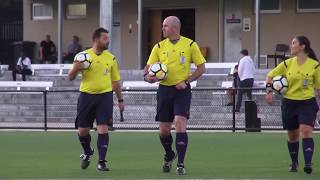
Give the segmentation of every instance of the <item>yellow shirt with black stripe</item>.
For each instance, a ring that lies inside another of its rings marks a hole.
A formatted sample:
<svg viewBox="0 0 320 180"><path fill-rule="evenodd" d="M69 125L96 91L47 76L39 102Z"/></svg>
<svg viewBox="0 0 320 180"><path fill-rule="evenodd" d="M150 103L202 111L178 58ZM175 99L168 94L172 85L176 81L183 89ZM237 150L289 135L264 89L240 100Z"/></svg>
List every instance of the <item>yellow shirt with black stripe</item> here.
<svg viewBox="0 0 320 180"><path fill-rule="evenodd" d="M288 81L288 89L284 96L285 98L295 100L304 100L309 99L315 96L314 89L320 89L320 67L319 62L308 57L304 64L300 65L298 64L297 57L293 57L282 62L278 66L268 73L268 76L272 78L276 76L281 75L286 77Z"/></svg>
<svg viewBox="0 0 320 180"><path fill-rule="evenodd" d="M160 84L168 86L176 85L180 82L188 79L190 74L190 64L194 62L196 66L206 62L197 44L197 43L186 37L180 36L180 39L174 45L168 38L160 42L154 46L147 62L148 65L151 65L157 62L159 62L166 65L168 70L168 74L166 79L160 82Z"/></svg>
<svg viewBox="0 0 320 180"><path fill-rule="evenodd" d="M120 80L120 76L118 67L116 59L111 53L106 50L105 50L99 55L95 54L95 53L92 48L84 51L90 55L91 68L84 70L82 70L82 77L80 87L80 91L83 92L91 94L99 94L112 91L112 81L118 81Z"/></svg>

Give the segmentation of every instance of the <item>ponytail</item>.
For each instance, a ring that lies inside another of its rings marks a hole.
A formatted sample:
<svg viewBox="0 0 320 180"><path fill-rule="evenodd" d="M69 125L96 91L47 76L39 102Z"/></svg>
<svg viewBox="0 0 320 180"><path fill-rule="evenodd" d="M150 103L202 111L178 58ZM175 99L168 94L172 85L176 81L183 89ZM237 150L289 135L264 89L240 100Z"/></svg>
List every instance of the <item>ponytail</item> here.
<svg viewBox="0 0 320 180"><path fill-rule="evenodd" d="M308 57L313 59L317 61L319 60L317 59L316 55L311 47L311 44L308 38L304 36L297 36L296 38L299 42L300 45L305 45L304 51L307 55Z"/></svg>
<svg viewBox="0 0 320 180"><path fill-rule="evenodd" d="M315 53L312 48L310 48L306 50L309 58L311 58L317 61L319 61L317 58Z"/></svg>

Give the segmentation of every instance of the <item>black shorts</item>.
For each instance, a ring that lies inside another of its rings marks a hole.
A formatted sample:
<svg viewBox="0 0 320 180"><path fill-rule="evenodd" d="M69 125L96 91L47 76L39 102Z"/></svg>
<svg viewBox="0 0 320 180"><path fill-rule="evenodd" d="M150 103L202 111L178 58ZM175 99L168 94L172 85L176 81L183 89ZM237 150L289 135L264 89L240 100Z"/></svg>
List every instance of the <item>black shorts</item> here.
<svg viewBox="0 0 320 180"><path fill-rule="evenodd" d="M312 127L314 127L315 122L319 108L315 98L313 98L306 100L294 100L286 99L284 98L281 106L282 114L283 128L287 130L294 130L299 128L299 124L303 124L308 125Z"/></svg>
<svg viewBox="0 0 320 180"><path fill-rule="evenodd" d="M90 94L82 92L81 92L78 99L77 110L77 115L75 125L77 129L78 127L85 128L92 128L93 126L94 120L96 120L96 124L99 125L105 125L112 126L113 124L112 116L113 114L113 92L109 92L100 94Z"/></svg>
<svg viewBox="0 0 320 180"><path fill-rule="evenodd" d="M177 90L174 86L169 86L159 85L159 87L157 93L157 112L155 120L157 121L164 122L173 122L174 118L176 115L183 116L189 119L190 107L192 94L190 85L188 85L186 89L181 90Z"/></svg>

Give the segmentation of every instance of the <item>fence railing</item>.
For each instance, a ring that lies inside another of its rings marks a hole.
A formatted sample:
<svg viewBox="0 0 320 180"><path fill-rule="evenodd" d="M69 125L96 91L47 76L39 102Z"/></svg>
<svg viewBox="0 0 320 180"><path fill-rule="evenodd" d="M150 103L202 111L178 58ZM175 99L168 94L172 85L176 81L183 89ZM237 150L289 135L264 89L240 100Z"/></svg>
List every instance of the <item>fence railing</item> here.
<svg viewBox="0 0 320 180"><path fill-rule="evenodd" d="M231 93L231 89L219 88L194 88L192 91L192 102L190 110L190 118L188 121L188 129L201 130L230 130L234 131L241 130L255 131L266 130L282 130L281 112L280 108L281 100L281 96L275 96L274 102L271 106L266 103L264 99L264 89L253 88L253 101L257 105L256 109L249 104L243 103L239 112L234 112L235 103L230 106L226 106L230 100L235 102L235 95ZM74 122L76 115L77 98L79 94L79 90L43 91L38 91L22 90L18 91L2 90L0 93L0 129L41 129L45 130L56 129L74 129ZM120 113L117 106L117 101L114 97L114 110L113 117L115 129L157 129L159 123L155 122L156 104L156 89L124 89L123 93L125 104L125 110L123 114L124 119L121 121ZM319 126L317 122L315 129L319 131ZM243 102L247 101L244 95Z"/></svg>
<svg viewBox="0 0 320 180"><path fill-rule="evenodd" d="M0 40L15 41L19 41L23 39L23 22L21 21L14 21L16 22L1 23L0 28Z"/></svg>

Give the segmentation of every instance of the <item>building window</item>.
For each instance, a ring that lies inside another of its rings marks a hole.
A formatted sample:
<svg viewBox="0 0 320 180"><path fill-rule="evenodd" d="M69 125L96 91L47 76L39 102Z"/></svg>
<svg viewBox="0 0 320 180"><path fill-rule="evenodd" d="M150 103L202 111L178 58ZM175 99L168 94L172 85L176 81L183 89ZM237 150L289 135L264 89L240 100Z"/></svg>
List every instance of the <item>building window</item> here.
<svg viewBox="0 0 320 180"><path fill-rule="evenodd" d="M85 18L87 15L87 5L85 4L68 4L67 7L66 11L66 15L67 19L78 19Z"/></svg>
<svg viewBox="0 0 320 180"><path fill-rule="evenodd" d="M281 11L281 0L260 0L260 13L264 14L265 13L280 13ZM254 10L255 8L255 3L254 4ZM255 2L257 1L253 1Z"/></svg>
<svg viewBox="0 0 320 180"><path fill-rule="evenodd" d="M35 20L44 20L53 19L53 9L51 4L34 3L32 5L32 19Z"/></svg>
<svg viewBox="0 0 320 180"><path fill-rule="evenodd" d="M297 12L320 12L320 1L318 0L297 0Z"/></svg>

